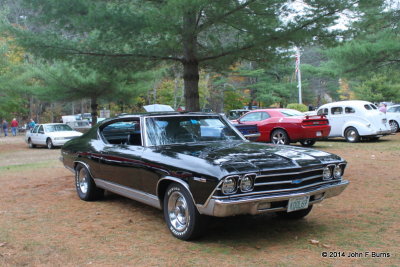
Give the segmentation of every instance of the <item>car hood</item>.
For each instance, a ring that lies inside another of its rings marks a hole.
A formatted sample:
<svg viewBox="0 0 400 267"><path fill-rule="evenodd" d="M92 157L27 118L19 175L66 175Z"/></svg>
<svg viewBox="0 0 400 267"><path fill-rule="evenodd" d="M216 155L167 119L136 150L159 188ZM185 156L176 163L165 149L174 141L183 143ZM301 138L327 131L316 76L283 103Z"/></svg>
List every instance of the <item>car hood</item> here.
<svg viewBox="0 0 400 267"><path fill-rule="evenodd" d="M48 136L55 137L72 137L81 136L82 134L82 133L75 131L59 131L55 132L51 132L47 133Z"/></svg>
<svg viewBox="0 0 400 267"><path fill-rule="evenodd" d="M320 165L324 163L335 162L343 160L339 156L318 150L290 146L245 142L209 142L211 143L176 145L163 147L162 154L172 157L185 158L187 157L201 159L197 161L200 168L200 161L205 161L210 165L218 166L228 172L255 172L272 169L304 167L315 165Z"/></svg>

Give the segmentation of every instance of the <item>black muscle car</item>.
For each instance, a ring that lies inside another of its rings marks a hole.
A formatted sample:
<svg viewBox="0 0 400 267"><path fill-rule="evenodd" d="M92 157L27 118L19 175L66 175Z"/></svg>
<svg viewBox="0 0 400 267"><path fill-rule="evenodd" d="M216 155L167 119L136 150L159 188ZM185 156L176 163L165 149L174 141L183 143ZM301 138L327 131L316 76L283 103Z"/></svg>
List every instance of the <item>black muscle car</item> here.
<svg viewBox="0 0 400 267"><path fill-rule="evenodd" d="M314 204L326 199L340 194L350 182L342 179L346 162L338 156L320 151L290 146L248 142L239 131L223 116L217 114L168 112L128 115L106 120L96 125L82 136L66 143L62 148L62 160L65 166L75 173L75 183L78 195L82 200L89 201L102 197L104 189L147 204L163 210L165 219L169 229L174 236L183 240L192 239L200 235L205 225L204 221L205 215L222 217L243 214L257 214L267 212L276 212L280 216L293 219L304 217L310 212Z"/></svg>

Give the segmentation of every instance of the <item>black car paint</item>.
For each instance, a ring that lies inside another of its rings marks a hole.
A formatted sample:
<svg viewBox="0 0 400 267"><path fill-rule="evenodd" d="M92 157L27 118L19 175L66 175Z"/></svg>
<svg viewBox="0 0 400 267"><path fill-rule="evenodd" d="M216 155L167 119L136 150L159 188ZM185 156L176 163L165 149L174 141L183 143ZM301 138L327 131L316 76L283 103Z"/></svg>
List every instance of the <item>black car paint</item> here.
<svg viewBox="0 0 400 267"><path fill-rule="evenodd" d="M262 171L275 171L281 169L295 169L318 167L331 162L343 162L339 156L311 149L288 146L281 146L243 141L219 142L207 142L148 147L125 145L126 144L115 145L107 144L100 135L98 130L111 121L108 120L95 126L89 131L79 138L74 139L68 142L63 146L62 151L64 165L72 169L76 168L74 162L79 161L87 164L93 177L98 178L139 190L159 197L163 192L157 192L157 184L163 177L173 177L181 180L188 184L196 204L204 204L224 176L235 174L256 173Z"/></svg>

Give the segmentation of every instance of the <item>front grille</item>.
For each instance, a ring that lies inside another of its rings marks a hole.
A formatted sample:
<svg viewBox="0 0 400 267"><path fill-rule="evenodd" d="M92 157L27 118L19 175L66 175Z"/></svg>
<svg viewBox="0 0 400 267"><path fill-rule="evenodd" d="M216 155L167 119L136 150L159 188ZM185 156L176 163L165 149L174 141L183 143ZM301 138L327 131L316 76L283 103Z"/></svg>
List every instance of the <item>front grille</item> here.
<svg viewBox="0 0 400 267"><path fill-rule="evenodd" d="M285 170L281 172L277 173L262 173L256 177L254 188L255 187L254 191L272 191L286 189L293 189L323 182L322 176L323 172L322 168L313 169L299 170Z"/></svg>

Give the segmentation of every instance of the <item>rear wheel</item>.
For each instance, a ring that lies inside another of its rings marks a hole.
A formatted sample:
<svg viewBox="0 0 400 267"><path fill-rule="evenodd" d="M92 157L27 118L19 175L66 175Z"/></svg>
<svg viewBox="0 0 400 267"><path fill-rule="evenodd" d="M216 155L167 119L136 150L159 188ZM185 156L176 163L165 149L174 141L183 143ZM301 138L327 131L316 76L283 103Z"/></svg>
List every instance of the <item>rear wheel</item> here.
<svg viewBox="0 0 400 267"><path fill-rule="evenodd" d="M164 199L163 205L164 217L168 227L173 236L179 239L184 240L190 240L194 239L198 237L203 233L205 224L201 222L204 220L204 216L200 215L195 206L191 197L189 193L184 186L177 183L172 183L167 189Z"/></svg>
<svg viewBox="0 0 400 267"><path fill-rule="evenodd" d="M275 213L280 217L286 219L290 219L292 220L304 218L306 216L311 212L313 206L311 205L306 209L290 212L283 211Z"/></svg>
<svg viewBox="0 0 400 267"><path fill-rule="evenodd" d="M359 141L360 140L360 136L357 130L353 127L350 127L345 130L345 139L349 142L354 143Z"/></svg>
<svg viewBox="0 0 400 267"><path fill-rule="evenodd" d="M80 199L87 201L91 201L96 200L102 197L104 193L104 190L97 187L94 181L86 167L79 163L75 169L75 182L77 193Z"/></svg>
<svg viewBox="0 0 400 267"><path fill-rule="evenodd" d="M33 144L31 138L29 138L28 141L28 147L31 148L35 148L36 146L37 145Z"/></svg>
<svg viewBox="0 0 400 267"><path fill-rule="evenodd" d="M285 130L279 129L277 129L273 131L271 135L271 142L275 144L285 145L289 145L290 141L288 135Z"/></svg>
<svg viewBox="0 0 400 267"><path fill-rule="evenodd" d="M300 142L301 144L306 147L310 147L312 146L317 142L314 140L309 139L301 141Z"/></svg>
<svg viewBox="0 0 400 267"><path fill-rule="evenodd" d="M51 139L49 137L46 141L47 148L49 149L53 149L54 147L54 146Z"/></svg>
<svg viewBox="0 0 400 267"><path fill-rule="evenodd" d="M395 133L399 131L399 126L397 122L393 120L392 120L388 122L390 123L389 124L391 128L392 132L393 132Z"/></svg>

